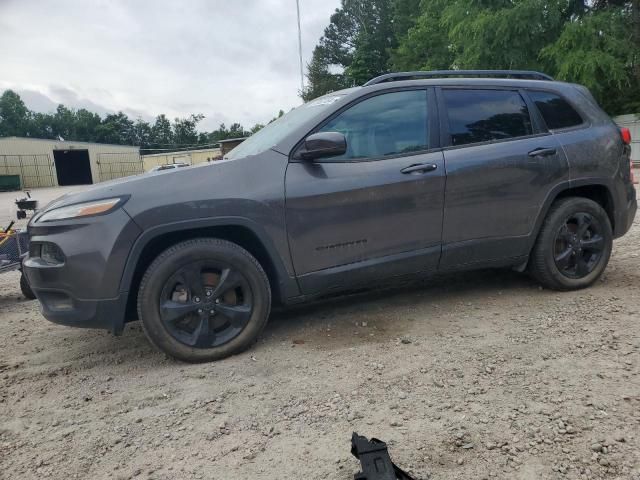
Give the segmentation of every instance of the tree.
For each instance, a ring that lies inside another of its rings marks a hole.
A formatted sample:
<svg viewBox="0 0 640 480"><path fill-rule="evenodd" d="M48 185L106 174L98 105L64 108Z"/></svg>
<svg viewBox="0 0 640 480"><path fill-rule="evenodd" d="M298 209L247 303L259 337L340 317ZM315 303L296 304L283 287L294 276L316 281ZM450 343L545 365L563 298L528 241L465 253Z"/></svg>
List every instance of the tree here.
<svg viewBox="0 0 640 480"><path fill-rule="evenodd" d="M53 117L52 115L43 113L37 113L31 112L29 126L28 136L35 138L50 139L56 138Z"/></svg>
<svg viewBox="0 0 640 480"><path fill-rule="evenodd" d="M30 113L20 96L11 90L6 90L0 97L0 136L28 136L29 128Z"/></svg>
<svg viewBox="0 0 640 480"><path fill-rule="evenodd" d="M412 20L407 8L396 0L396 28L408 28L404 35L397 30L398 45L391 54L393 70L472 69L531 69L542 70L559 79L583 84L589 87L605 110L612 114L640 109L640 0L552 0L422 0L416 19Z"/></svg>
<svg viewBox="0 0 640 480"><path fill-rule="evenodd" d="M568 23L557 40L542 50L541 57L549 62L550 67L559 79L580 83L587 86L604 108L611 113L623 113L640 109L640 44L630 44L628 39L635 37L633 19L623 8L604 8L590 11L583 16Z"/></svg>
<svg viewBox="0 0 640 480"><path fill-rule="evenodd" d="M37 138L55 139L61 137L68 141L81 141L140 146L143 150L156 149L167 151L208 145L229 138L247 137L263 128L263 124L256 124L249 132L239 123L234 123L228 128L223 124L214 132L198 132L198 125L205 117L201 114L193 114L183 118L176 118L172 123L164 114L158 115L152 125L140 117L134 121L122 112L107 115L104 119L97 114L84 109L74 110L59 104L53 114L31 112L17 93L7 89L0 97L0 136L27 136ZM280 110L278 116L271 121L284 115L284 111Z"/></svg>
<svg viewBox="0 0 640 480"><path fill-rule="evenodd" d="M205 118L201 113L184 118L175 118L173 126L173 135L174 143L179 146L182 145L193 145L197 144L199 138L197 128L198 123Z"/></svg>
<svg viewBox="0 0 640 480"><path fill-rule="evenodd" d="M157 148L161 148L173 145L174 141L173 131L170 120L163 114L157 116L154 124L151 128L151 145Z"/></svg>
<svg viewBox="0 0 640 480"><path fill-rule="evenodd" d="M422 2L420 13L409 28L400 37L398 46L391 55L393 68L397 71L427 70L448 69L453 67L454 61L454 52L446 29L443 20L443 12L449 4L449 0L433 0ZM403 20L406 26L410 22Z"/></svg>
<svg viewBox="0 0 640 480"><path fill-rule="evenodd" d="M106 143L126 145L133 145L135 142L135 136L133 128L134 124L124 113L119 112L116 114L108 114L96 129L96 141L102 143Z"/></svg>
<svg viewBox="0 0 640 480"><path fill-rule="evenodd" d="M97 114L84 109L80 109L75 112L75 135L74 139L82 141L93 142L96 140L96 131L101 122L101 117Z"/></svg>
<svg viewBox="0 0 640 480"><path fill-rule="evenodd" d="M53 116L53 129L54 135L61 137L65 139L78 138L76 134L76 117L74 112L63 105L58 105L55 113Z"/></svg>
<svg viewBox="0 0 640 480"><path fill-rule="evenodd" d="M393 0L342 0L341 7L331 16L330 23L319 43L314 50L312 59L308 66L308 85L302 93L302 98L307 101L335 90L361 84L373 77L387 72L389 68L390 50L395 47L397 37L394 33L393 18L394 4Z"/></svg>
<svg viewBox="0 0 640 480"><path fill-rule="evenodd" d="M152 128L150 124L139 117L133 125L133 133L134 139L133 144L138 146L145 147L150 145L152 141Z"/></svg>

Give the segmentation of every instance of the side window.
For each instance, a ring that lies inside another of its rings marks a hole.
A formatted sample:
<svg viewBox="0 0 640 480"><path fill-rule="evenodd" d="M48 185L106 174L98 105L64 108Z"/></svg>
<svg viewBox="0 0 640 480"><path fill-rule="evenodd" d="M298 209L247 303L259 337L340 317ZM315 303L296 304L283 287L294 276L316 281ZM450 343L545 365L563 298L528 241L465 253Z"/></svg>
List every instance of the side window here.
<svg viewBox="0 0 640 480"><path fill-rule="evenodd" d="M428 127L427 94L425 90L415 90L388 93L369 98L343 112L323 126L319 131L343 133L347 140L347 151L344 155L332 158L332 160L350 160L382 157L425 150L428 148Z"/></svg>
<svg viewBox="0 0 640 480"><path fill-rule="evenodd" d="M444 89L443 92L448 115L452 145L461 145L498 140L531 135L533 131L527 106L519 93L514 91L485 90Z"/></svg>
<svg viewBox="0 0 640 480"><path fill-rule="evenodd" d="M568 102L557 94L540 91L529 91L529 95L531 99L536 105L549 129L553 130L577 126L583 123L583 119Z"/></svg>

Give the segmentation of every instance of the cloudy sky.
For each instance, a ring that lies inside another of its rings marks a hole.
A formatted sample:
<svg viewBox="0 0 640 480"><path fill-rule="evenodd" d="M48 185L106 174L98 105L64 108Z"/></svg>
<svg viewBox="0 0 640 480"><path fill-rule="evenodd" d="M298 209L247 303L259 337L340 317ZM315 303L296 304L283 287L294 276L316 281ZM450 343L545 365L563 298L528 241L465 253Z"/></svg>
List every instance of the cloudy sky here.
<svg viewBox="0 0 640 480"><path fill-rule="evenodd" d="M161 113L174 117L200 112L206 116L200 128L211 131L221 122L228 124L238 121L247 127L270 120L281 109L287 110L301 103L298 93L300 87L295 0L0 0L0 90L11 88L19 92L29 107L38 111L52 111L59 102L75 108L84 107L101 114L121 110L131 116L149 120ZM306 62L340 0L300 0L301 6L304 56Z"/></svg>

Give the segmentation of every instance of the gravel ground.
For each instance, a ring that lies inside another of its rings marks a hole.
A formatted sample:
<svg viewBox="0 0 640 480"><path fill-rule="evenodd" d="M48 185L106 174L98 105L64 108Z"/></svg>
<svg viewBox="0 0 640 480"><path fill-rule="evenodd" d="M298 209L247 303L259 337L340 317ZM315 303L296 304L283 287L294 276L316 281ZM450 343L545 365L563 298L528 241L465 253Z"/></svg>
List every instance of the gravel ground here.
<svg viewBox="0 0 640 480"><path fill-rule="evenodd" d="M17 273L0 276L0 322L5 333L0 337L0 479L136 478L175 479L352 479L360 464L348 454L352 431L388 441L393 460L420 479L640 479L640 331L638 298L640 225L636 223L631 233L616 243L610 266L599 283L587 290L562 294L544 290L528 278L512 272L490 271L458 274L275 314L260 342L250 352L216 363L193 366L172 361L151 347L137 324L130 325L120 339L103 332L78 330L50 324L40 316L37 304L20 298Z"/></svg>

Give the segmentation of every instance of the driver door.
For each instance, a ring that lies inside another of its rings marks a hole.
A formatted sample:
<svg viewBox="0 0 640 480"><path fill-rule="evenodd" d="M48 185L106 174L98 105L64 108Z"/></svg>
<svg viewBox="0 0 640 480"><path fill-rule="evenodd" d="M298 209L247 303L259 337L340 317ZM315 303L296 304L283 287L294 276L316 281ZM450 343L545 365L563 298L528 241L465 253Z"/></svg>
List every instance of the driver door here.
<svg viewBox="0 0 640 480"><path fill-rule="evenodd" d="M431 148L437 135L436 119L430 112L432 93L428 88L377 93L348 106L319 127L313 133L335 131L345 134L348 151L343 155L311 161L291 161L286 172L286 219L290 249L295 270L303 293L308 294L346 288L381 278L436 269L440 258L445 175L443 156L441 150Z"/></svg>

